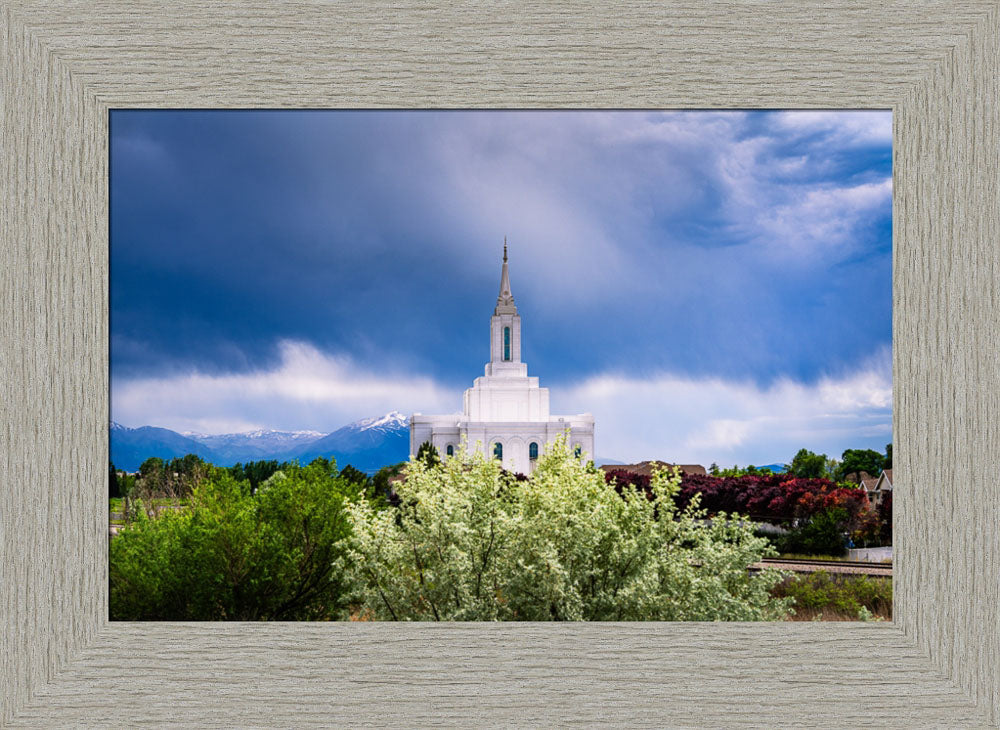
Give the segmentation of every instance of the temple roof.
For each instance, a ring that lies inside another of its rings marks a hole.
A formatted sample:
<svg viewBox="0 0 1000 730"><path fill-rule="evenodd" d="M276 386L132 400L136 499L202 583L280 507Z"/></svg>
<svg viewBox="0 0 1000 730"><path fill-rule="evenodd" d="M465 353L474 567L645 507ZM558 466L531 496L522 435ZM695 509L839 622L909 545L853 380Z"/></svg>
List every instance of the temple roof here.
<svg viewBox="0 0 1000 730"><path fill-rule="evenodd" d="M506 237L504 239L504 251L501 278L500 289L494 315L503 314L518 314L511 291L509 277L507 246Z"/></svg>

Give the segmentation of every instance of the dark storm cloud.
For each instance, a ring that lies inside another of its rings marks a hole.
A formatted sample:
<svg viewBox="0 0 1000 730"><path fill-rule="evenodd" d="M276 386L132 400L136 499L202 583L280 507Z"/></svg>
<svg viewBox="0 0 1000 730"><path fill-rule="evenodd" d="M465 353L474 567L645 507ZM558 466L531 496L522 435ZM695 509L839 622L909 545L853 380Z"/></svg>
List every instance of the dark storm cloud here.
<svg viewBox="0 0 1000 730"><path fill-rule="evenodd" d="M359 372L418 374L450 388L465 388L487 358L485 335L496 294L503 235L510 240L512 288L524 320L524 359L552 385L572 384L605 371L637 378L663 373L767 385L785 377L808 384L852 369L889 346L891 320L891 121L888 113L268 112L179 112L113 111L111 161L112 377L119 382L192 374L215 376L275 371L286 361L282 343L301 343L331 357L349 357Z"/></svg>

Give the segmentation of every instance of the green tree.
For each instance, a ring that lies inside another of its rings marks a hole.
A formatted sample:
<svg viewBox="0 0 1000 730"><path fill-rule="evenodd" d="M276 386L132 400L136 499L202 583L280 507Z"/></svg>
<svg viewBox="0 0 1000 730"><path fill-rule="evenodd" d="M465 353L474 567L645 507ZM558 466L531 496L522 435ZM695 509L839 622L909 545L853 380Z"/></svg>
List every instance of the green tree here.
<svg viewBox="0 0 1000 730"><path fill-rule="evenodd" d="M393 496L394 492L390 480L399 475L407 464L407 462L402 462L385 466L379 469L372 477L372 487L375 494L386 500L393 501Z"/></svg>
<svg viewBox="0 0 1000 730"><path fill-rule="evenodd" d="M187 508L168 511L153 519L140 512L135 521L110 542L110 618L118 620L302 620L343 618L347 607L346 585L339 564L350 528L344 504L358 497L358 486L343 482L325 461L303 467L293 464L271 475L253 495L245 482L237 482L228 470L216 469L193 490Z"/></svg>
<svg viewBox="0 0 1000 730"><path fill-rule="evenodd" d="M827 476L827 458L826 454L816 454L804 448L797 452L788 468L788 472L799 478L822 478Z"/></svg>
<svg viewBox="0 0 1000 730"><path fill-rule="evenodd" d="M892 443L890 443L885 446L886 451L885 458L882 467L884 469L892 469Z"/></svg>
<svg viewBox="0 0 1000 730"><path fill-rule="evenodd" d="M437 449L429 441L425 441L418 449L416 458L424 462L429 468L435 466L440 463L440 457Z"/></svg>
<svg viewBox="0 0 1000 730"><path fill-rule="evenodd" d="M626 487L620 497L599 471L586 468L561 439L540 458L535 472L523 482L503 471L497 460L462 450L445 463L430 466L415 456L407 466L405 480L396 486L401 499L398 509L376 511L364 498L348 505L354 529L344 567L352 572L360 591L360 613L367 618L401 620L764 620L785 617L790 602L772 597L769 590L782 576L771 569L751 575L747 568L770 551L767 540L753 536L749 522L720 515L707 522L696 504L679 513L672 500L680 479L661 470L653 475L650 500L645 492Z"/></svg>
<svg viewBox="0 0 1000 730"><path fill-rule="evenodd" d="M797 553L838 556L846 554L846 544L845 531L849 518L848 512L842 508L833 508L816 514L809 522L781 537L777 542L782 553Z"/></svg>
<svg viewBox="0 0 1000 730"><path fill-rule="evenodd" d="M363 487L367 487L371 481L366 474L358 469L349 464L340 471L340 477L349 483L356 484Z"/></svg>
<svg viewBox="0 0 1000 730"><path fill-rule="evenodd" d="M885 457L877 451L869 450L848 449L843 452L841 462L838 466L835 475L837 481L845 481L850 478L857 482L860 478L860 472L864 471L873 476L877 476L881 471Z"/></svg>

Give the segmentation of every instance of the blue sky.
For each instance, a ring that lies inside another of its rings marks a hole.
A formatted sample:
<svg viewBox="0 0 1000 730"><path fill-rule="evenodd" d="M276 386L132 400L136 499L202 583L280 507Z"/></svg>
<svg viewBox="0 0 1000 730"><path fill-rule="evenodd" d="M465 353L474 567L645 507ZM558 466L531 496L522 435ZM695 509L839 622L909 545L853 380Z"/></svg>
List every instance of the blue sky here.
<svg viewBox="0 0 1000 730"><path fill-rule="evenodd" d="M787 461L800 446L833 454L855 447L881 449L891 438L891 114L887 112L269 112L113 111L111 129L111 349L112 417L121 423L220 433L262 428L332 430L354 420L388 411L453 412L488 358L488 325L498 288L503 236L509 241L512 289L523 321L523 360L550 390L554 413L594 412L598 455L625 460L652 458L720 464Z"/></svg>

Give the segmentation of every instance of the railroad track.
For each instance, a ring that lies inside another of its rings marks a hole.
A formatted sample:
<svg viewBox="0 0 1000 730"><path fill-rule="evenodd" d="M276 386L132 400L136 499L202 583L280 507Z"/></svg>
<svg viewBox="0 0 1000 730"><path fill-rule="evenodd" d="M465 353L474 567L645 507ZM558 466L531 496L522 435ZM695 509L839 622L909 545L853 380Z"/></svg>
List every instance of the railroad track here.
<svg viewBox="0 0 1000 730"><path fill-rule="evenodd" d="M773 567L799 573L809 573L823 571L830 573L859 574L886 577L892 577L892 564L861 561L778 558L766 558L750 568L758 570L768 567Z"/></svg>

